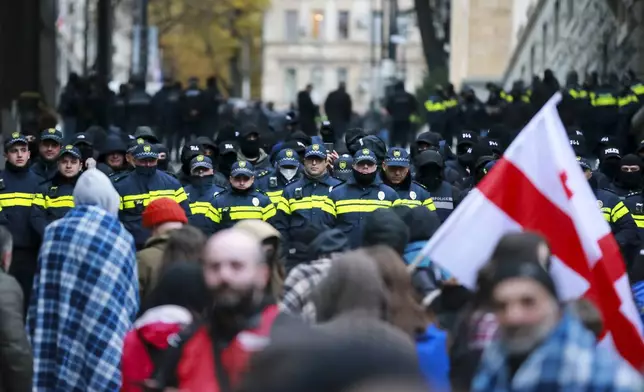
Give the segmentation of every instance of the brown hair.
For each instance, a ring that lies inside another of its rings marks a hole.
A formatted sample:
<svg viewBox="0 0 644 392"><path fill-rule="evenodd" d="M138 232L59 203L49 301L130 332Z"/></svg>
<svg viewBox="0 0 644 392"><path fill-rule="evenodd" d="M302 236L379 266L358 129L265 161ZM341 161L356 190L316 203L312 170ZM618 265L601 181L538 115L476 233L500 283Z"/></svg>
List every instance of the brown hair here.
<svg viewBox="0 0 644 392"><path fill-rule="evenodd" d="M584 326L594 334L597 339L601 336L604 325L603 319L600 311L592 302L584 298L580 298L569 303L572 310L578 317Z"/></svg>
<svg viewBox="0 0 644 392"><path fill-rule="evenodd" d="M167 243L162 259L162 270L169 265L177 262L196 261L201 261L201 254L206 241L206 236L197 228L186 224L183 228L170 231Z"/></svg>
<svg viewBox="0 0 644 392"><path fill-rule="evenodd" d="M411 277L401 257L391 248L387 246L374 246L363 249L376 263L387 292L386 308L387 320L394 325L413 337L425 331L428 321L422 307L415 299L415 292L411 281Z"/></svg>

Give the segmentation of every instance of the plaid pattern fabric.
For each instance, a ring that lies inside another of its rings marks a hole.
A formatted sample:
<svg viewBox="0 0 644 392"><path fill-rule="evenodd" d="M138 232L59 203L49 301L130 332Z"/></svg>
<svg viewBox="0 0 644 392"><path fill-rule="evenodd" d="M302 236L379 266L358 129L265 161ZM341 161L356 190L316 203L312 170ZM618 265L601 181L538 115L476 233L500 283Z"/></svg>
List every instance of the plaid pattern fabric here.
<svg viewBox="0 0 644 392"><path fill-rule="evenodd" d="M641 376L624 361L615 354L597 346L595 336L589 331L573 316L569 312L565 312L563 318L544 342L534 350L520 367L511 380L509 379L505 353L499 342L492 343L485 351L477 374L474 378L472 385L472 392L510 392L555 391L598 391L631 392L644 390L644 384Z"/></svg>
<svg viewBox="0 0 644 392"><path fill-rule="evenodd" d="M124 337L133 324L138 308L138 285L134 241L116 217L96 206L79 206L72 209L61 219L52 223L46 228L38 259L38 271L35 277L32 298L28 312L27 327L33 349L34 361L34 390L75 392L98 391L119 391L121 382L120 361Z"/></svg>
<svg viewBox="0 0 644 392"><path fill-rule="evenodd" d="M310 298L310 295L314 287L326 276L331 265L331 259L321 259L308 263L302 263L293 268L288 275L285 280L283 288L283 297L279 305L280 311L299 316L305 320L314 323L316 319L315 307Z"/></svg>

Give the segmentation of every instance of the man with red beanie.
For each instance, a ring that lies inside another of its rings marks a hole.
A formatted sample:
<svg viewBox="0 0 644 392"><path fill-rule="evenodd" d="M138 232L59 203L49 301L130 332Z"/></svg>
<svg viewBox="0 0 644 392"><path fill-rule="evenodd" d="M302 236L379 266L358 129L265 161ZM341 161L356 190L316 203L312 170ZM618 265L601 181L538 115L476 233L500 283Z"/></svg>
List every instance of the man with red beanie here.
<svg viewBox="0 0 644 392"><path fill-rule="evenodd" d="M188 221L185 211L177 202L169 198L161 198L153 201L146 207L142 214L142 223L143 227L152 231L151 236L146 242L144 248L137 253L137 258L140 298L142 301L148 295L157 282L162 264L162 259L167 243L169 237L170 231L183 227Z"/></svg>

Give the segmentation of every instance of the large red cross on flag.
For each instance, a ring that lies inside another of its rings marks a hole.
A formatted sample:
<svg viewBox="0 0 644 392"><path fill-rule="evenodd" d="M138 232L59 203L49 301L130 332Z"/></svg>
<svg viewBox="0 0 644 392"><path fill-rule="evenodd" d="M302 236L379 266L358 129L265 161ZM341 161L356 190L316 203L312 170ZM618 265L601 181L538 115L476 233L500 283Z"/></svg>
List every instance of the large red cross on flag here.
<svg viewBox="0 0 644 392"><path fill-rule="evenodd" d="M597 305L604 317L605 331L602 343L611 346L637 369L644 370L644 344L641 321L635 306L619 248L611 233L610 227L601 214L595 197L577 161L557 112L557 104L562 97L557 93L535 116L512 143L503 156L481 182L464 200L428 243L423 253L448 270L467 287L474 288L478 271L489 259L499 239L507 232L526 230L537 232L547 238L553 254L552 273L563 301L585 296Z"/></svg>

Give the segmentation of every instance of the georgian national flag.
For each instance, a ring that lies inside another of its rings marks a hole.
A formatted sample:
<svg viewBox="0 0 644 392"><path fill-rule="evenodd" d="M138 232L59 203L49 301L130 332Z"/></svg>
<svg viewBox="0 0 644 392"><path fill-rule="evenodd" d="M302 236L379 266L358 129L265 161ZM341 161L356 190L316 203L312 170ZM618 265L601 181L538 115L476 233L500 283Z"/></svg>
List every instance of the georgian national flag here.
<svg viewBox="0 0 644 392"><path fill-rule="evenodd" d="M644 370L644 346L641 321L635 306L619 248L611 233L610 227L601 214L597 201L577 161L555 107L561 98L560 94L555 94L522 131L493 168L469 194L428 243L423 253L452 273L465 287L474 288L478 270L488 261L498 241L505 233L524 230L540 233L547 239L553 254L551 271L562 300L570 300L585 296L597 305L603 316L605 327L602 343L613 346L620 355L640 371Z"/></svg>

